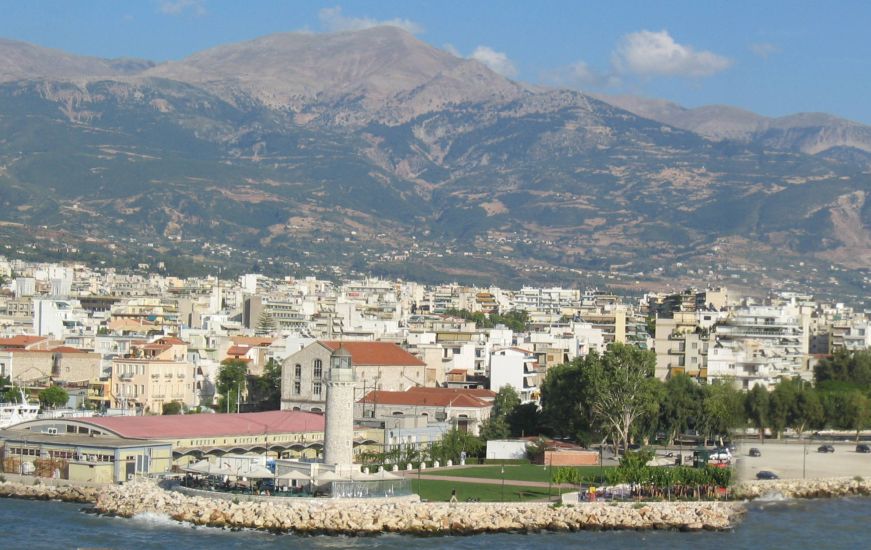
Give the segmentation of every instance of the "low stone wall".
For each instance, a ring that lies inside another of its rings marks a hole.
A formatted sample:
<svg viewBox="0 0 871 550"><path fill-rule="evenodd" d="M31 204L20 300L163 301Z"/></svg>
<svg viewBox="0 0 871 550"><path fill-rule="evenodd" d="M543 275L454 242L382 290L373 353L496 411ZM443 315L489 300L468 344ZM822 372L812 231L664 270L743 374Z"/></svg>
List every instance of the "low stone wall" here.
<svg viewBox="0 0 871 550"><path fill-rule="evenodd" d="M788 498L831 498L853 496L871 496L871 480L865 480L861 478L829 478L827 479L796 479L762 480L743 482L732 487L731 492L732 498L750 500L769 496L778 495Z"/></svg>

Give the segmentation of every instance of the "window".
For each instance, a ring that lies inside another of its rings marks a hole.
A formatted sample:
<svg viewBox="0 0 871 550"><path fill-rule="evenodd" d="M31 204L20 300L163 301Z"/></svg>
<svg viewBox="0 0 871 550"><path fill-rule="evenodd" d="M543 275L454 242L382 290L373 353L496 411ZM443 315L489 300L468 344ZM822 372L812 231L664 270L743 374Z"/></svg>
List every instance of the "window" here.
<svg viewBox="0 0 871 550"><path fill-rule="evenodd" d="M322 378L322 361L319 359L315 359L314 362L314 373L313 375L315 379L319 379Z"/></svg>
<svg viewBox="0 0 871 550"><path fill-rule="evenodd" d="M301 392L301 384L299 381L295 381L293 387L293 393L298 396Z"/></svg>
<svg viewBox="0 0 871 550"><path fill-rule="evenodd" d="M313 389L312 391L313 395L317 396L321 396L321 392L322 386L320 382L315 382L313 385Z"/></svg>
<svg viewBox="0 0 871 550"><path fill-rule="evenodd" d="M294 366L294 378L298 379L301 378L302 367L299 363Z"/></svg>

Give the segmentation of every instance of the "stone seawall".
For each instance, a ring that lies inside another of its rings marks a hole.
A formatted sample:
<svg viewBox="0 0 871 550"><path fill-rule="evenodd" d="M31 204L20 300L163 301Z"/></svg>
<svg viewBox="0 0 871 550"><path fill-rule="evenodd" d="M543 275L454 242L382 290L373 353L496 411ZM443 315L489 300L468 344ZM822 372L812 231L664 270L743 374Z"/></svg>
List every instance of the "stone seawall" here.
<svg viewBox="0 0 871 550"><path fill-rule="evenodd" d="M858 478L799 479L759 480L739 483L731 488L731 498L751 500L774 495L781 495L788 498L832 498L854 496L871 496L871 480L866 480Z"/></svg>
<svg viewBox="0 0 871 550"><path fill-rule="evenodd" d="M37 500L58 500L67 502L88 503L95 503L104 487L65 486L45 484L28 484L9 482L2 482L0 486L0 498L15 498Z"/></svg>
<svg viewBox="0 0 871 550"><path fill-rule="evenodd" d="M547 503L437 503L331 500L292 502L235 502L165 491L148 482L108 488L100 494L95 506L99 512L127 517L147 512L166 514L176 520L215 527L252 528L310 534L371 535L388 532L426 535L513 532L561 531L591 529L651 529L714 530L729 529L743 515L744 508L742 504L723 502L638 503L615 504L593 503L576 506L553 507Z"/></svg>
<svg viewBox="0 0 871 550"><path fill-rule="evenodd" d="M595 529L634 529L724 530L734 526L746 510L742 503L730 502L589 503L556 507L543 503L423 503L406 500L396 502L356 500L302 500L298 502L230 501L163 490L153 482L142 481L107 487L101 489L0 483L0 496L35 499L92 502L97 513L130 518L141 513L156 513L196 525L233 528L248 528L305 534L375 535L382 533L399 533L423 535L466 534L507 532L569 531Z"/></svg>

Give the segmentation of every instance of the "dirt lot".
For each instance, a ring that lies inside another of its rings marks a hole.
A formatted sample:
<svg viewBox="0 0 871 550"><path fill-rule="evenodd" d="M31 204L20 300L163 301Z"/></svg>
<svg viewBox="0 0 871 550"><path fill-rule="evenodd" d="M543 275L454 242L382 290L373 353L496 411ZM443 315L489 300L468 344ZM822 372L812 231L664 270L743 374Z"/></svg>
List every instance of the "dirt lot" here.
<svg viewBox="0 0 871 550"><path fill-rule="evenodd" d="M849 442L832 443L835 453L817 453L818 447L826 442L808 440L806 446L799 441L779 442L768 441L764 442L743 442L738 445L738 450L735 454L737 476L739 480L755 479L756 473L762 470L772 471L782 478L820 478L831 477L860 476L871 480L871 454L855 453L855 443ZM747 454L752 446L761 450L762 457L751 457Z"/></svg>

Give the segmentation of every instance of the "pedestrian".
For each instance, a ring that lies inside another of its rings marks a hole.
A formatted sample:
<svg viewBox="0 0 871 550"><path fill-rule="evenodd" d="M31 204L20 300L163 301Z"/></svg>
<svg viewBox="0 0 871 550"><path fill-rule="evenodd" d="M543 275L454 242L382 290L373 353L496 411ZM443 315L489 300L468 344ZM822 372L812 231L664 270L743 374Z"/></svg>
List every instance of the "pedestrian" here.
<svg viewBox="0 0 871 550"><path fill-rule="evenodd" d="M452 489L451 494L450 500L449 502L453 504L458 502L456 494L456 489Z"/></svg>

